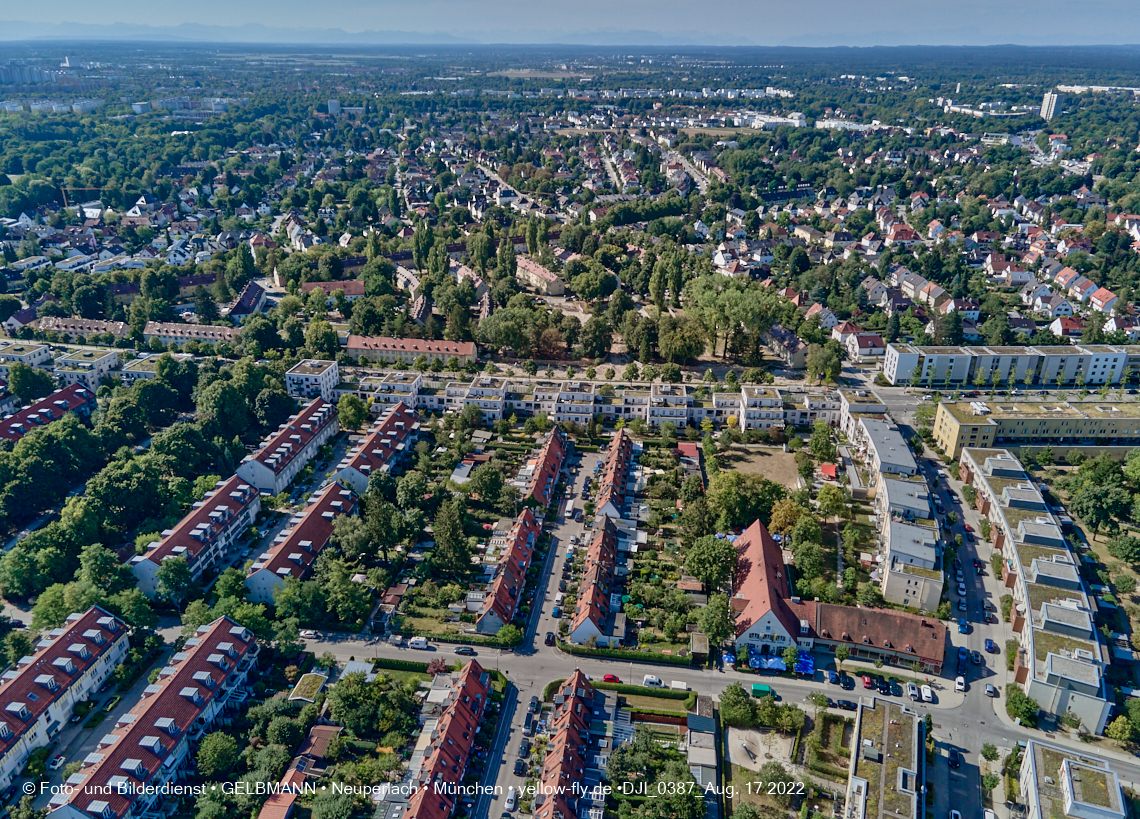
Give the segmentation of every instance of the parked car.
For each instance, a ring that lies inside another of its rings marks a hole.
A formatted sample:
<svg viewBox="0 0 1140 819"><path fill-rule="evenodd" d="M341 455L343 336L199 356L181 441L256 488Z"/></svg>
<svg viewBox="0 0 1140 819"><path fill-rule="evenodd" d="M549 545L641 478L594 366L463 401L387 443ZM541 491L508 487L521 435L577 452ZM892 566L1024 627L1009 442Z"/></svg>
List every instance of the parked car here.
<svg viewBox="0 0 1140 819"><path fill-rule="evenodd" d="M998 693L996 688L993 684L987 683L985 687L985 692L987 697L997 698Z"/></svg>
<svg viewBox="0 0 1140 819"><path fill-rule="evenodd" d="M536 696L532 696L529 701L528 710L531 713L537 713L540 708L540 699Z"/></svg>
<svg viewBox="0 0 1140 819"><path fill-rule="evenodd" d="M827 670L827 679L828 683L833 684L839 684L839 678L836 672L832 670Z"/></svg>
<svg viewBox="0 0 1140 819"><path fill-rule="evenodd" d="M873 689L874 685L872 680L870 676L864 675L862 677L863 688L868 689Z"/></svg>
<svg viewBox="0 0 1140 819"><path fill-rule="evenodd" d="M648 687L663 688L664 684L660 678L654 675L644 675L642 685Z"/></svg>
<svg viewBox="0 0 1140 819"><path fill-rule="evenodd" d="M955 690L959 692L964 692L966 689L966 682L964 676L957 676L955 679Z"/></svg>
<svg viewBox="0 0 1140 819"><path fill-rule="evenodd" d="M613 674L607 674L603 676L603 681L609 683L621 683L620 678Z"/></svg>
<svg viewBox="0 0 1140 819"><path fill-rule="evenodd" d="M553 632L547 632L544 641L546 646L551 646L555 645L555 636Z"/></svg>
<svg viewBox="0 0 1140 819"><path fill-rule="evenodd" d="M973 532L973 531L972 527L968 524L964 524L964 530L969 533Z"/></svg>
<svg viewBox="0 0 1140 819"><path fill-rule="evenodd" d="M314 639L317 637L317 633L313 630L306 629L299 632L299 636L304 639Z"/></svg>
<svg viewBox="0 0 1140 819"><path fill-rule="evenodd" d="M969 634L969 625L966 618L960 618L958 622L958 632L962 634Z"/></svg>
<svg viewBox="0 0 1140 819"><path fill-rule="evenodd" d="M109 699L103 706L103 710L107 712L111 712L119 703L123 697L116 695Z"/></svg>
<svg viewBox="0 0 1140 819"><path fill-rule="evenodd" d="M921 696L917 686L914 682L907 682L907 694L912 701L918 701Z"/></svg>
<svg viewBox="0 0 1140 819"><path fill-rule="evenodd" d="M988 653L998 653L998 649L996 643L992 639L988 638L985 641L985 651Z"/></svg>
<svg viewBox="0 0 1140 819"><path fill-rule="evenodd" d="M527 773L527 766L524 760L520 759L516 761L514 768L514 772L516 776L524 777Z"/></svg>
<svg viewBox="0 0 1140 819"><path fill-rule="evenodd" d="M62 755L58 755L53 758L50 761L47 765L47 769L52 772L60 770L66 762L66 757Z"/></svg>
<svg viewBox="0 0 1140 819"><path fill-rule="evenodd" d="M517 806L517 798L515 789L512 785L509 789L504 805L506 810L512 812L516 810Z"/></svg>
<svg viewBox="0 0 1140 819"><path fill-rule="evenodd" d="M958 768L961 764L961 756L957 750L950 748L948 755L948 763L951 768ZM958 811L952 811L952 813L956 813Z"/></svg>
<svg viewBox="0 0 1140 819"><path fill-rule="evenodd" d="M965 599L960 599L957 607L959 611L963 612L967 612L967 605Z"/></svg>
<svg viewBox="0 0 1140 819"><path fill-rule="evenodd" d="M932 690L929 685L923 685L920 689L922 701L929 703L933 702L933 694Z"/></svg>
<svg viewBox="0 0 1140 819"><path fill-rule="evenodd" d="M562 613L560 608L556 606L551 610L551 616L556 619L560 619Z"/></svg>
<svg viewBox="0 0 1140 819"><path fill-rule="evenodd" d="M958 595L964 597L966 594L966 588L963 582L959 582L957 586L957 591Z"/></svg>
<svg viewBox="0 0 1140 819"><path fill-rule="evenodd" d="M971 662L976 665L981 665L983 662L983 658L981 652L974 650L971 653Z"/></svg>
<svg viewBox="0 0 1140 819"><path fill-rule="evenodd" d="M476 655L475 649L469 646L460 646L455 649L455 654L459 655L468 656L472 656Z"/></svg>
<svg viewBox="0 0 1140 819"><path fill-rule="evenodd" d="M525 758L529 755L531 747L529 739L524 738L520 744L518 755L521 758Z"/></svg>
<svg viewBox="0 0 1140 819"><path fill-rule="evenodd" d="M842 710L849 711L857 711L857 704L849 700L838 700L836 703L836 707Z"/></svg>

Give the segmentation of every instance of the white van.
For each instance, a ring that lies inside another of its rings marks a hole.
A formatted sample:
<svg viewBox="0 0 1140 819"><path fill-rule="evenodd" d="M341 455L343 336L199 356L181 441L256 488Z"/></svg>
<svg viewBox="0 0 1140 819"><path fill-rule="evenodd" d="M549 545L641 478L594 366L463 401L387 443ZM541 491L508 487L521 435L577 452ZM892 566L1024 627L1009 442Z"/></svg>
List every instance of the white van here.
<svg viewBox="0 0 1140 819"><path fill-rule="evenodd" d="M918 701L920 698L920 694L917 685L913 682L907 682L907 694L912 701Z"/></svg>
<svg viewBox="0 0 1140 819"><path fill-rule="evenodd" d="M643 686L649 687L662 688L664 687L662 680L658 677L654 675L648 675L648 674L643 677Z"/></svg>
<svg viewBox="0 0 1140 819"><path fill-rule="evenodd" d="M426 650L428 647L428 639L422 636L414 636L409 641L409 647L413 649Z"/></svg>
<svg viewBox="0 0 1140 819"><path fill-rule="evenodd" d="M554 601L555 605L561 606L565 599L565 593L560 592L555 595Z"/></svg>
<svg viewBox="0 0 1140 819"><path fill-rule="evenodd" d="M670 688L674 690L682 691L686 691L690 690L688 684L682 681L677 681L675 680L670 682Z"/></svg>

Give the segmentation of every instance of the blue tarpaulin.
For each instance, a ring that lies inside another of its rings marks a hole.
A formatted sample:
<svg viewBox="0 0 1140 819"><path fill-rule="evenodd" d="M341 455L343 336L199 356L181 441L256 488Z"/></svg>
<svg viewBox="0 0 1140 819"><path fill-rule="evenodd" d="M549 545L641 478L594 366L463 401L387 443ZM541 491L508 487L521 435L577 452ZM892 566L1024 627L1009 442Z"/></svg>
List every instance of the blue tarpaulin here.
<svg viewBox="0 0 1140 819"><path fill-rule="evenodd" d="M728 652L724 652L722 659L723 663L730 665L734 665L736 662L736 655Z"/></svg>
<svg viewBox="0 0 1140 819"><path fill-rule="evenodd" d="M815 664L813 655L800 652L798 656L795 669L796 674L814 675Z"/></svg>

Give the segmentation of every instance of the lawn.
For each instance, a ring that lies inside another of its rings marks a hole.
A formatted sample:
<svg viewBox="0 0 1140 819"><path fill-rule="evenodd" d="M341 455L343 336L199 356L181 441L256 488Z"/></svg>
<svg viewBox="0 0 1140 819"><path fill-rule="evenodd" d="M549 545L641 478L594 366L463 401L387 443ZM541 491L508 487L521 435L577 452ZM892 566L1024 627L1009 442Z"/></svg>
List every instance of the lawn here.
<svg viewBox="0 0 1140 819"><path fill-rule="evenodd" d="M685 713L684 700L667 699L649 696L621 694L628 707L635 710L670 711L680 714Z"/></svg>
<svg viewBox="0 0 1140 819"><path fill-rule="evenodd" d="M747 450L733 448L728 452L721 454L718 458L724 469L759 475L786 486L794 486L799 477L798 469L792 453L783 452L782 448L766 448Z"/></svg>

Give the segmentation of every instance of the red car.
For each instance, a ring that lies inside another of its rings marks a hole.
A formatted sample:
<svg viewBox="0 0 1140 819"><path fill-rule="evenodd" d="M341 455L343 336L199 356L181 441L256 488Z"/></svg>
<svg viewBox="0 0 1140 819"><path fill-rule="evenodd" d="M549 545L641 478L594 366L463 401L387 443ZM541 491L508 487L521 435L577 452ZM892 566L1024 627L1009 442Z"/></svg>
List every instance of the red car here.
<svg viewBox="0 0 1140 819"><path fill-rule="evenodd" d="M964 528L966 532L971 532L972 534L973 530L972 527L968 524L964 524Z"/></svg>
<svg viewBox="0 0 1140 819"><path fill-rule="evenodd" d="M864 675L862 678L863 687L866 689L874 689L874 684L871 677Z"/></svg>
<svg viewBox="0 0 1140 819"><path fill-rule="evenodd" d="M609 683L621 683L620 678L615 675L611 674L607 674L603 676L603 681Z"/></svg>

